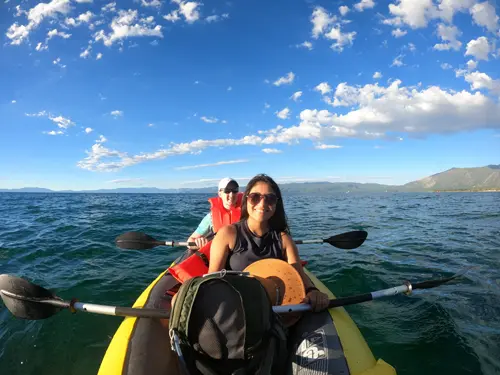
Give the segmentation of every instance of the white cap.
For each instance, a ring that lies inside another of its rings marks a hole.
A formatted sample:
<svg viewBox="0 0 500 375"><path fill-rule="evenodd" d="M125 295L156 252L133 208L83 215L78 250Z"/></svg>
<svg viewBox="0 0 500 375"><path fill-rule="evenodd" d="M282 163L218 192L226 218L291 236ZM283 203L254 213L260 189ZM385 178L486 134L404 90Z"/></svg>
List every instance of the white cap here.
<svg viewBox="0 0 500 375"><path fill-rule="evenodd" d="M227 177L221 180L218 185L218 190L220 190L224 189L232 182L233 182L238 186L237 182L234 179Z"/></svg>

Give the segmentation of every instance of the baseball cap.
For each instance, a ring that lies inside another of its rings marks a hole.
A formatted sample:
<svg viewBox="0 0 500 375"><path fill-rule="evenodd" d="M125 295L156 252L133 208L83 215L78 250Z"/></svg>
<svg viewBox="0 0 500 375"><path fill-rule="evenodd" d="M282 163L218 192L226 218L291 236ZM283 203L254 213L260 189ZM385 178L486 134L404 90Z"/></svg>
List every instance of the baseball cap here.
<svg viewBox="0 0 500 375"><path fill-rule="evenodd" d="M235 187L239 187L238 183L233 179L228 177L226 177L221 180L218 185L218 190L220 190L224 189L230 185L234 186Z"/></svg>

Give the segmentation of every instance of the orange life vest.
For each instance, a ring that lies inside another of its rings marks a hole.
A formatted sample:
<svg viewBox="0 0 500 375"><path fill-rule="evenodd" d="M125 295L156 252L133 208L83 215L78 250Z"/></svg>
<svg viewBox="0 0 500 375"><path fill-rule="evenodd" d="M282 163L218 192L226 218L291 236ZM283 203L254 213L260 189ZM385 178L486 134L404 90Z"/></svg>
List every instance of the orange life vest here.
<svg viewBox="0 0 500 375"><path fill-rule="evenodd" d="M210 251L212 240L204 246L178 265L168 268L170 274L181 283L195 276L201 276L208 272L208 268L210 256ZM243 196L243 193L238 193L236 205L229 210L226 210L220 197L208 198L211 205L212 221L214 232L216 232L222 227L239 221L241 214L241 204Z"/></svg>
<svg viewBox="0 0 500 375"><path fill-rule="evenodd" d="M213 228L215 233L222 227L239 221L241 214L241 204L243 196L243 193L239 192L237 198L236 205L227 210L224 206L221 198L217 196L218 197L209 198L208 200L211 206L212 222Z"/></svg>

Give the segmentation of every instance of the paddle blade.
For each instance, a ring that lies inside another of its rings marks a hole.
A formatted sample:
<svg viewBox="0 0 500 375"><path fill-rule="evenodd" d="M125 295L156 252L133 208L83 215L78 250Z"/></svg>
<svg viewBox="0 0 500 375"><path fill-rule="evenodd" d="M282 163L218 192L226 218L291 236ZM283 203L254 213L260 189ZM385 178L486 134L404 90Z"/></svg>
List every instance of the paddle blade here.
<svg viewBox="0 0 500 375"><path fill-rule="evenodd" d="M144 233L140 232L127 232L117 237L115 241L117 246L123 249L132 249L141 250L150 249L160 245L164 245L164 243L159 241L148 235Z"/></svg>
<svg viewBox="0 0 500 375"><path fill-rule="evenodd" d="M21 278L5 274L0 275L0 296L8 310L17 318L33 320L45 319L59 312L62 308L45 303L46 300L60 299L47 289L31 283Z"/></svg>
<svg viewBox="0 0 500 375"><path fill-rule="evenodd" d="M341 249L353 249L357 248L363 244L367 237L368 233L365 231L352 231L333 236L327 239L323 240L325 242L331 245Z"/></svg>

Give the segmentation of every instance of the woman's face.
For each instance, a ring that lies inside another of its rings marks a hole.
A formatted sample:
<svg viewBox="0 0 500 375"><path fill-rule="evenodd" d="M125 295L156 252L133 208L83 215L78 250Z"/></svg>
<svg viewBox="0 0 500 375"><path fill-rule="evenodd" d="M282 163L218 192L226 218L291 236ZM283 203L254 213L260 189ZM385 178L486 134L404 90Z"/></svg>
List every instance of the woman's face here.
<svg viewBox="0 0 500 375"><path fill-rule="evenodd" d="M249 217L258 222L268 221L274 214L276 210L277 197L271 186L264 182L257 182L251 189L247 196L247 209Z"/></svg>

